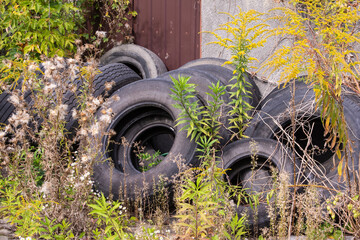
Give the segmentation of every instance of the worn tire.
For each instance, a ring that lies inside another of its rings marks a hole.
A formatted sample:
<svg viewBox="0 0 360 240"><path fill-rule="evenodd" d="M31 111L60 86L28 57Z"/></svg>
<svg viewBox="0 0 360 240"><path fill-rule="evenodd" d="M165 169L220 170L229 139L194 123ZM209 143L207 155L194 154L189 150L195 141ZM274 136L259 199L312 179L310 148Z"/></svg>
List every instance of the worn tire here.
<svg viewBox="0 0 360 240"><path fill-rule="evenodd" d="M291 152L280 143L272 139L255 138L251 139L241 139L230 144L223 149L221 160L219 166L224 169L228 169L226 172L225 180L232 185L242 186L249 195L256 193L266 192L272 190L272 173L270 167L275 168L279 174L285 173L288 177L288 184L291 185L294 183L294 164L291 156ZM255 215L249 204L241 203L235 208L238 215L247 214L248 223L251 230L257 224L259 228L267 226L270 220L266 209L267 203L266 198L266 194L261 194L260 196L258 208L257 221L255 221ZM256 166L252 163L255 155L256 159ZM252 178L256 178L253 181L249 182ZM295 164L295 169L297 168L297 164Z"/></svg>
<svg viewBox="0 0 360 240"><path fill-rule="evenodd" d="M231 64L226 64L224 63L228 60L220 58L207 57L205 58L201 58L190 61L180 67L181 68L186 68L203 65L208 65L221 66L226 68L232 71L232 73L235 69L235 66Z"/></svg>
<svg viewBox="0 0 360 240"><path fill-rule="evenodd" d="M114 146L113 139L120 139L124 133L124 126L130 127L135 125L129 123L135 118L143 119L144 113L150 113L145 117L164 116L174 122L182 111L174 107L175 101L170 97L172 84L170 82L158 79L148 79L135 82L124 87L115 92L112 96L118 96L121 100L110 104L114 117L110 124L105 129L101 129L95 139L101 142L101 152L95 160L93 172L93 178L97 188L103 192L108 196L111 192L115 198L121 198L123 193L127 199L134 200L138 196L150 196L154 194L155 185L159 182L162 177L169 179L173 178L179 171L178 166L174 159L180 156L185 160L185 164L190 165L197 165L198 161L196 157L196 144L186 137L186 131L179 131L185 125L171 126L168 125L164 127L165 132L174 135L174 141L168 155L164 158L162 162L156 166L145 172L140 172L134 167L135 171L127 172L126 169L112 168L113 162L111 156ZM115 135L111 138L107 135L101 135L111 130L115 130ZM95 117L99 119L101 115L101 110L100 108Z"/></svg>
<svg viewBox="0 0 360 240"><path fill-rule="evenodd" d="M105 83L114 81L113 87L107 93L110 95L117 90L122 87L126 85L136 81L141 80L140 76L124 64L120 63L112 63L99 68L100 73L96 75L93 81L93 89L94 87L93 96L96 97L100 96L107 97L104 96L106 92L105 87ZM69 91L65 93L63 99L63 103L68 105L68 113L65 119L66 121L65 129L72 135L76 132L78 125L77 119L72 118L72 111L79 108L79 104L77 96L81 95L83 90L82 81L81 79L77 78L74 82L77 88L76 93Z"/></svg>
<svg viewBox="0 0 360 240"><path fill-rule="evenodd" d="M8 124L8 119L11 115L15 109L14 105L8 101L11 94L8 92L3 92L0 96L0 126Z"/></svg>
<svg viewBox="0 0 360 240"><path fill-rule="evenodd" d="M8 101L8 100L11 95L10 91L5 91L0 94L0 127L4 126L4 125L8 124L8 120L9 118L12 114L15 109L14 105ZM32 95L31 91L26 91L26 92L22 94L24 99L26 103L31 104L32 99ZM35 72L37 78L42 78L44 70L44 66L40 63L38 67L40 68ZM24 80L20 79L19 79L15 89L20 90L21 90L22 85Z"/></svg>
<svg viewBox="0 0 360 240"><path fill-rule="evenodd" d="M215 65L206 64L202 64L200 65L192 66L187 69L193 69L202 71L206 72L222 82L224 86L225 85L228 85L230 81L233 77L233 71L227 68L221 66ZM250 98L246 99L249 104L255 109L259 110L259 104L262 97L260 91L255 82L253 77L248 73L244 74L245 79L251 86L246 89L249 93ZM231 91L230 87L229 86L226 90Z"/></svg>
<svg viewBox="0 0 360 240"><path fill-rule="evenodd" d="M10 102L9 101L10 95L11 97L11 92L7 91L5 91L0 94L0 127L5 126L7 123L8 125L8 120L11 116L12 114L15 110L15 106ZM31 104L32 99L32 95L31 91L27 91L23 93L22 96L27 104ZM22 80L18 80L20 81L16 88L15 89L17 90L21 90Z"/></svg>
<svg viewBox="0 0 360 240"><path fill-rule="evenodd" d="M339 178L337 171L337 166L341 160L334 153L330 147L325 147L326 139L324 135L325 131L320 116L320 112L316 110L315 96L312 88L301 81L297 81L294 95L295 107L295 117L297 121L295 134L296 144L295 151L299 157L304 159L302 163L305 169L304 174L304 178L309 182L313 182L321 186L318 190L321 198L326 199L337 192L326 190L332 188L338 190L343 190L347 188L345 178ZM285 144L291 145L291 142L281 129L284 129L291 137L291 118L292 110L291 103L293 96L293 91L292 84L288 84L285 88L273 90L265 99L262 105L262 110L256 114L245 132L246 136L257 137L279 140ZM348 94L343 94L343 108L348 130L350 140L353 141L352 147L354 151L350 155L353 159L358 159L360 150L360 127L360 102L359 98ZM357 171L359 166L357 160L353 162L351 159L348 163L350 170L350 179L354 179L353 170ZM313 129L310 136L307 132ZM309 158L305 156L312 154ZM302 149L307 149L306 153Z"/></svg>
<svg viewBox="0 0 360 240"><path fill-rule="evenodd" d="M155 78L159 75L166 72L167 70L166 66L158 56L150 50L135 44L124 44L113 48L104 54L100 59L100 64L104 65L112 63L122 63L126 65L132 69L142 77L143 79L148 78Z"/></svg>

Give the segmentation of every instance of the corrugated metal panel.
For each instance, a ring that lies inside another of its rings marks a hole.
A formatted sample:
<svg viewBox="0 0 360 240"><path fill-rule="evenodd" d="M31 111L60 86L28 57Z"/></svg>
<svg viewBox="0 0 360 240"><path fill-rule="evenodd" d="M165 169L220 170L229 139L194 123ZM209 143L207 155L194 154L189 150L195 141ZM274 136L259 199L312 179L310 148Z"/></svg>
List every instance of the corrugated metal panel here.
<svg viewBox="0 0 360 240"><path fill-rule="evenodd" d="M134 0L133 5L138 14L134 22L134 28L135 43L145 47L153 51L162 59L169 70L175 69L189 61L200 57L200 0Z"/></svg>

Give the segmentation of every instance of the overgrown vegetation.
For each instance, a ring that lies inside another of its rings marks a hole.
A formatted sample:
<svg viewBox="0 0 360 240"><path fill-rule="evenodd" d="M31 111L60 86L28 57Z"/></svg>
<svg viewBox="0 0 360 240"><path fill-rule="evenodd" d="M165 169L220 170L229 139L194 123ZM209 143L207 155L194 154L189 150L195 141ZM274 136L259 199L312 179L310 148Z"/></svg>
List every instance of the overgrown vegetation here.
<svg viewBox="0 0 360 240"><path fill-rule="evenodd" d="M60 1L20 1L6 0L1 2L0 8L1 20L0 26L2 37L1 36L0 48L7 54L2 58L13 58L17 54L28 55L33 59L39 59L40 55L45 55L49 57L60 56L68 56L75 51L75 41L77 37L76 32L82 17L79 7L70 2Z"/></svg>
<svg viewBox="0 0 360 240"><path fill-rule="evenodd" d="M242 133L246 127L251 116L248 115L248 111L252 109L252 106L244 99L249 98L249 92L246 88L250 83L246 81L245 75L249 69L251 62L258 60L255 58L250 56L250 50L261 47L266 42L268 30L266 25L262 18L263 14L253 10L244 13L239 6L239 13L234 16L228 13L223 13L229 16L232 20L221 25L211 33L219 40L211 43L220 45L230 50L232 54L231 59L224 64L232 64L237 68L234 72L234 76L230 81L229 87L233 90L230 92L232 100L229 104L231 105L231 110L227 113L233 117L229 122L234 126L230 127L237 129L237 138L241 138L244 137ZM217 32L227 32L232 37L221 37Z"/></svg>
<svg viewBox="0 0 360 240"><path fill-rule="evenodd" d="M281 23L279 27L270 31L271 35L289 37L292 41L291 46L285 46L276 50L264 67L273 71L282 69L281 76L279 82L288 83L302 74L307 74L306 82L314 88L317 106L321 111L325 132L330 134L328 141L331 148L335 148L336 153L341 159L341 151L350 151L346 155L350 154L352 147L348 136L342 102L342 90L344 86L350 87L354 92L359 93L359 66L355 48L360 41L360 34L357 30L357 25L360 18L357 7L349 0L331 1L314 1L296 0L289 3L295 7L274 8L273 11L278 15L267 20L277 20ZM343 158L338 167L340 176L346 174L347 159Z"/></svg>
<svg viewBox="0 0 360 240"><path fill-rule="evenodd" d="M204 237L212 237L216 239L240 239L245 233L244 217L240 218L233 209L230 199L230 193L236 195L236 191L241 191L235 187L228 186L223 179L224 171L217 166L217 162L216 153L219 149L219 141L221 137L219 131L221 124L220 120L221 115L219 110L224 104L220 97L224 94L225 86L220 86L219 82L208 87L211 91L209 95L211 99L206 106L201 106L195 95L195 85L188 83L189 77L179 77L179 79L173 79L174 87L172 96L178 103L176 107L182 109L182 113L178 118L178 124L185 122L187 123L184 128L190 137L196 141L198 145L198 150L201 154L199 157L202 163L200 168L190 169L182 175L178 192L177 191L178 212L176 216L179 220L179 232L184 239L189 238L200 239Z"/></svg>
<svg viewBox="0 0 360 240"><path fill-rule="evenodd" d="M128 22L131 18L136 16L136 12L129 9L130 1L106 1L98 0L90 1L78 0L74 1L62 0L44 0L36 1L22 0L18 1L10 0L5 0L0 2L0 23L1 39L0 43L1 55L1 59L14 59L19 56L27 57L25 59L35 59L40 60L41 56L52 57L56 56L65 57L69 57L73 56L77 48L76 40L84 40L87 44L96 39L95 32L101 32L104 36L102 43L106 48L113 46L117 43L117 39L123 39L124 43L132 42L131 27Z"/></svg>
<svg viewBox="0 0 360 240"><path fill-rule="evenodd" d="M94 119L94 114L99 105L106 106L116 99L93 96L93 80L98 71L92 53L96 54L100 43L98 38L93 45L74 46L77 29L74 18L81 22L80 7L83 2L43 1L2 1L1 10L3 36L0 48L7 51L2 71L1 88L15 108L14 113L0 129L1 178L0 183L0 216L5 217L16 226L15 236L47 239L165 239L175 235L180 239L241 239L252 234L257 236L259 232L247 226L247 214L240 215L234 210L239 203L248 203L257 215L259 196L250 194L239 186L229 184L225 177L227 170L221 168L221 109L226 105L234 138L241 139L251 117L248 112L252 107L244 100L249 97L245 75L254 58L250 57L251 49L262 47L269 36L285 36L293 40L291 45L279 48L263 67L269 70L283 70L279 83L289 83L305 72L308 76L307 83L314 87L317 106L321 113L325 134L329 134L328 143L334 150L341 160L338 169L339 177L347 176L349 183L356 187L353 191L341 192L323 202L319 199L318 185L289 186L285 175L274 176L273 189L266 193L271 224L269 228L260 229L260 239L275 237L284 238L290 235L306 235L309 239L342 238L348 233L360 238L359 228L360 206L357 177L351 178L347 162L359 160L349 158L352 149L342 109L342 87L347 86L359 95L358 63L353 45L359 41L356 26L359 17L354 1L300 0L291 0L286 7L274 9L278 14L274 18L255 11L243 12L239 7L239 13L233 16L229 14L231 21L222 25L213 33L219 44L231 50L233 55L228 64L235 64L234 76L226 87L219 83L210 85L207 105L201 105L196 96L195 84L189 83L189 78L179 77L173 80L172 98L177 101L176 107L183 111L177 120L177 125L187 123L182 130L187 132L188 137L197 143L201 165L196 168L182 168L179 159L174 159L182 171L174 183L175 220L170 222L169 190L159 183L154 199L139 198L138 202L114 201L111 196L107 199L93 188L92 167L100 142L93 142L100 125L108 125L112 110L104 111L101 119ZM110 35L115 36L122 18L113 21L114 11L126 14L129 2L113 1L111 7L107 1L100 13L109 21ZM76 134L69 133L66 128L67 106L63 101L65 95L71 95L79 101L79 108L71 113L78 120L79 128ZM147 171L161 162L162 153L158 152L154 154L139 152L137 157L142 161L142 172ZM80 79L83 87L80 95L76 95L76 87L73 82L76 77ZM282 24L278 29L270 29L267 21L279 20ZM232 100L226 103L220 97L229 89ZM233 38L222 38L218 31L226 31ZM30 60L41 58L45 60L40 68L37 62ZM76 49L76 55L67 59L58 56L71 56ZM254 162L256 162L256 145L254 145ZM89 55L85 64L80 60ZM14 12L6 11L11 6Z"/></svg>

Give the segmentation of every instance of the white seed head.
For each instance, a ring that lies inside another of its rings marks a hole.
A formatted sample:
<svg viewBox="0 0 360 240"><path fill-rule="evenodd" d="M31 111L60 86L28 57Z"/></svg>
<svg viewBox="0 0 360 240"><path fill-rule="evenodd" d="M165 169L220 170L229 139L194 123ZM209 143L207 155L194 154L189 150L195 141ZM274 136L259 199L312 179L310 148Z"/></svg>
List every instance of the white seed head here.
<svg viewBox="0 0 360 240"><path fill-rule="evenodd" d="M78 117L78 111L75 109L73 109L72 112L72 117L73 119L77 119Z"/></svg>
<svg viewBox="0 0 360 240"><path fill-rule="evenodd" d="M104 84L105 90L106 91L110 91L115 84L115 82L113 81L109 81L111 82L107 82Z"/></svg>
<svg viewBox="0 0 360 240"><path fill-rule="evenodd" d="M80 135L83 136L87 136L88 134L87 130L86 130L83 128L81 128L79 132Z"/></svg>
<svg viewBox="0 0 360 240"><path fill-rule="evenodd" d="M0 131L0 139L4 138L6 136L6 132L4 131Z"/></svg>
<svg viewBox="0 0 360 240"><path fill-rule="evenodd" d="M96 104L94 105L98 106L100 105L100 100L98 98L94 98L92 102L94 103L92 104Z"/></svg>
<svg viewBox="0 0 360 240"><path fill-rule="evenodd" d="M20 100L18 96L14 94L12 94L8 99L9 102L16 106L20 104Z"/></svg>
<svg viewBox="0 0 360 240"><path fill-rule="evenodd" d="M30 115L24 110L18 110L8 119L9 123L14 124L12 125L17 126L21 124L28 124L28 123L30 119Z"/></svg>
<svg viewBox="0 0 360 240"><path fill-rule="evenodd" d="M89 161L89 157L87 155L83 155L81 158L81 160L83 163L87 163Z"/></svg>
<svg viewBox="0 0 360 240"><path fill-rule="evenodd" d="M111 116L106 114L107 115L102 115L100 118L100 122L102 122L106 124L109 124L111 121Z"/></svg>
<svg viewBox="0 0 360 240"><path fill-rule="evenodd" d="M97 122L91 126L90 129L90 133L94 136L98 135L100 130L100 127L98 122Z"/></svg>
<svg viewBox="0 0 360 240"><path fill-rule="evenodd" d="M57 87L57 85L53 83L49 84L44 87L44 92L45 94L49 94L50 92L51 91Z"/></svg>
<svg viewBox="0 0 360 240"><path fill-rule="evenodd" d="M38 66L34 64L30 64L28 67L28 71L33 72L35 72L37 70Z"/></svg>
<svg viewBox="0 0 360 240"><path fill-rule="evenodd" d="M105 38L106 36L106 32L104 31L96 31L96 33L95 33L97 37L101 38Z"/></svg>

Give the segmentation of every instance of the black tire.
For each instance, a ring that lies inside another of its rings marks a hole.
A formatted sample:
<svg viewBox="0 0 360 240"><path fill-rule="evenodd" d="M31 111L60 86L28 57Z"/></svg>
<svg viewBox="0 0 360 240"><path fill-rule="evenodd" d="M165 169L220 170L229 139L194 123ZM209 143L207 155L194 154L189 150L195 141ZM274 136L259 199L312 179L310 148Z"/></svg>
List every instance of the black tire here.
<svg viewBox="0 0 360 240"><path fill-rule="evenodd" d="M189 82L197 85L196 88L198 95L199 99L201 100L203 104L206 104L209 97L206 93L210 93L211 91L209 88L213 82L215 85L219 80L222 86L223 84L223 79L219 79L207 72L202 70L197 69L192 69L186 68L182 69L178 69L167 72L158 77L172 82L172 78L178 79L179 75L185 77L190 77ZM225 102L226 104L230 99L230 95L226 92L222 98Z"/></svg>
<svg viewBox="0 0 360 240"><path fill-rule="evenodd" d="M196 144L186 137L186 131L179 131L183 126L182 124L177 126L162 125L166 133L174 135L174 140L168 155L163 159L161 163L145 172L140 172L134 167L135 171L127 172L126 169L112 168L112 152L116 145L112 140L121 138L127 130L135 125L134 119L143 120L147 118L151 118L156 119L160 116L166 116L168 122L174 122L182 111L174 107L175 101L170 97L172 84L170 82L158 79L149 79L135 82L124 87L115 92L112 96L117 96L122 100L109 104L115 117L108 126L99 133L104 133L114 129L115 134L111 139L108 135L102 136L95 136L98 141L101 141L101 152L95 160L93 178L98 189L108 196L111 192L115 198L121 198L123 193L128 200L134 200L138 196L149 196L153 195L155 185L160 181L161 177L169 179L173 178L179 171L177 164L173 160L180 155L181 155L187 165L198 165L198 160L196 157ZM100 118L102 108L96 114L96 118ZM146 112L148 116L144 117ZM119 160L121 156L116 157ZM127 163L135 161L132 160Z"/></svg>
<svg viewBox="0 0 360 240"><path fill-rule="evenodd" d="M4 125L8 124L8 119L15 109L14 105L8 101L11 95L8 91L4 92L0 95L0 122L1 126Z"/></svg>
<svg viewBox="0 0 360 240"><path fill-rule="evenodd" d="M226 68L232 71L232 72L236 69L234 65L230 64L226 64L224 63L228 60L220 58L218 58L206 57L208 58L202 58L193 60L187 63L180 67L181 68L187 68L202 65L208 65L221 66Z"/></svg>
<svg viewBox="0 0 360 240"><path fill-rule="evenodd" d="M10 101L9 103L9 99L12 94L12 93L8 91L4 91L0 96L0 127L5 126L7 123L8 125L8 120L11 116L15 109L15 107ZM23 97L26 103L30 104L32 100L32 95L31 91L26 91L25 93L21 94ZM22 81L20 80L18 81L20 81L16 88L18 90L20 90L22 85Z"/></svg>
<svg viewBox="0 0 360 240"><path fill-rule="evenodd" d="M320 112L315 110L315 96L312 88L308 86L303 82L297 80L295 91L295 117L297 121L295 134L296 144L295 151L300 158L305 158L302 162L307 169L304 173L304 177L310 182L314 182L322 187L318 188L321 199L325 199L336 193L325 189L327 188L341 190L347 189L346 182L342 177L340 180L337 172L337 166L341 160L334 153L330 147L325 146L326 140L325 131L320 116ZM291 141L287 138L282 129L291 134L291 104L293 88L291 82L287 87L273 90L265 99L261 111L255 115L250 125L245 132L246 136L255 137L268 138L278 140L285 144L291 145ZM358 171L358 159L360 147L360 127L360 102L358 97L343 94L343 109L350 139L353 142L352 147L354 151L350 156L356 161L349 160L348 165L350 169L350 179L353 178L352 170ZM307 157L309 152L312 152L312 156ZM311 134L306 133L312 129ZM307 149L306 153L303 149Z"/></svg>
<svg viewBox="0 0 360 240"><path fill-rule="evenodd" d="M204 71L218 79L224 84L222 85L228 85L230 81L233 77L233 71L227 68L221 66L215 65L205 64L201 64L203 65L200 65L189 67L189 69L192 69ZM247 90L249 93L250 98L246 99L249 104L255 109L259 110L259 103L262 97L260 91L255 82L253 77L248 73L244 73L245 80L252 86L247 88ZM232 89L228 88L227 88L229 92Z"/></svg>
<svg viewBox="0 0 360 240"><path fill-rule="evenodd" d="M10 116L11 116L15 109L15 106L11 103L8 100L12 93L8 91L4 91L0 96L0 126L8 124L8 120ZM34 89L31 89L21 94L29 108L28 107L29 111L33 104L33 99L36 94ZM40 63L37 70L35 72L37 80L38 79L42 78L45 71L45 67L44 67L43 63ZM15 87L16 90L20 90L23 86L23 80L21 77ZM43 121L36 113L34 117L34 122L37 122L39 125ZM33 123L30 123L30 128L34 128L35 127Z"/></svg>
<svg viewBox="0 0 360 240"><path fill-rule="evenodd" d="M167 70L166 66L158 56L150 50L135 44L124 44L113 48L104 54L100 59L100 64L104 65L112 63L122 63L126 65L132 69L142 77L143 79L148 78L155 78L159 75L166 72Z"/></svg>
<svg viewBox="0 0 360 240"><path fill-rule="evenodd" d="M199 66L194 66L187 68L180 68L182 71L183 69L192 70L205 72L208 74L209 74L217 80L221 82L223 85L227 85L233 76L233 75L232 71L226 68L220 66L214 65L197 65Z"/></svg>
<svg viewBox="0 0 360 240"><path fill-rule="evenodd" d="M100 72L93 80L93 96L96 97L100 96L104 96L106 92L105 87L105 83L110 82L115 82L111 89L107 93L110 95L117 90L122 87L126 85L136 81L141 80L140 76L124 64L120 63L112 63L107 65L106 65L99 68ZM68 113L66 117L66 123L65 127L71 136L75 133L78 126L77 120L72 117L72 111L79 108L79 104L77 96L81 95L83 90L82 83L82 79L77 78L74 83L77 87L76 93L69 91L64 94L63 103L68 105Z"/></svg>
<svg viewBox="0 0 360 240"><path fill-rule="evenodd" d="M224 169L228 169L226 172L226 180L232 185L236 185L244 188L246 193L250 194L259 193L263 193L265 194L260 194L257 217L257 221L255 221L255 214L248 203L241 203L235 208L239 216L246 213L248 222L251 230L257 224L259 228L267 226L270 220L266 208L267 210L266 192L272 189L273 182L270 167L275 168L278 172L278 174L285 173L288 177L288 184L291 185L294 183L294 164L291 156L291 152L280 143L274 140L259 138L254 138L252 139L242 139L230 144L223 149L223 154L221 160L220 167ZM256 166L252 163L254 156L256 159ZM256 178L251 183L247 182L252 178Z"/></svg>

